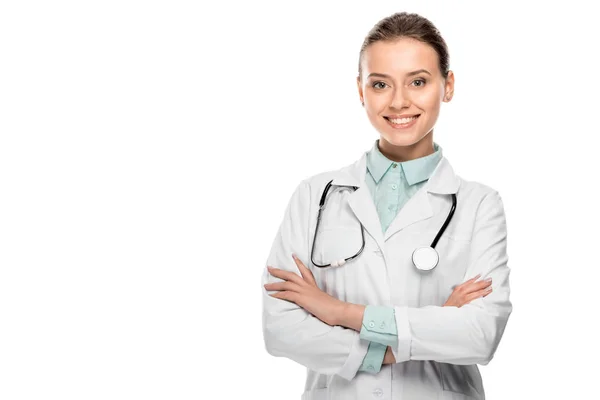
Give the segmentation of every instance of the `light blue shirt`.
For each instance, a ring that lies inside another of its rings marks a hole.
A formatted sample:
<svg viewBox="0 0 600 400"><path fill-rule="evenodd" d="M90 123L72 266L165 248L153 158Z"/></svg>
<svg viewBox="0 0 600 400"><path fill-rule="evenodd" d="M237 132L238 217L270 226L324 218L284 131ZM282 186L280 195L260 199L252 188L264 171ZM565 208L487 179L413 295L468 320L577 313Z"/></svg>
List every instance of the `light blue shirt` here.
<svg viewBox="0 0 600 400"><path fill-rule="evenodd" d="M378 147L379 138L367 154L367 172L365 178L365 182L370 191L380 220L383 233L387 230L399 211L406 203L427 181L442 158L442 148L434 142L434 153L423 157L403 162L394 162L383 155ZM360 333L361 338L370 341L367 353L359 370L374 373L380 372L387 347L393 345L397 339L397 331L395 320L394 308L386 306L374 306L368 305L365 310Z"/></svg>

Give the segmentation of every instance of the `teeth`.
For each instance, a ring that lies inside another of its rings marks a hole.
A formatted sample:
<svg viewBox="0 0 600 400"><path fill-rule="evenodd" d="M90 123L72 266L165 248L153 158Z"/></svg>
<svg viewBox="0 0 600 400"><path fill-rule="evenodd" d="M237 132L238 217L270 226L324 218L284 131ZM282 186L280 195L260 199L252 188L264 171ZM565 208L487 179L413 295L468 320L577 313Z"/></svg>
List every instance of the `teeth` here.
<svg viewBox="0 0 600 400"><path fill-rule="evenodd" d="M408 123L413 120L417 118L417 116L413 116L415 117L397 119L393 119L389 118L390 121L395 124L404 124Z"/></svg>

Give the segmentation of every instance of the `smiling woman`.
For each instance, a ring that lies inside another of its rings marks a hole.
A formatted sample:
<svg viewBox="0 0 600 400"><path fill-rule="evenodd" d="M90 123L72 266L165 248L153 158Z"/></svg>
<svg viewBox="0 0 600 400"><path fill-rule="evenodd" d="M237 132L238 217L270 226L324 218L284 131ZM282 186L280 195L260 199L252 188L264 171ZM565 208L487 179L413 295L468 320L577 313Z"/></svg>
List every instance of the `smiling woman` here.
<svg viewBox="0 0 600 400"><path fill-rule="evenodd" d="M274 356L288 357L309 369L302 399L364 399L373 396L394 399L436 398L441 399L485 399L484 389L477 364L485 365L492 359L511 313L506 225L503 204L499 193L491 187L458 177L432 135L443 102L451 101L454 89L454 73L449 70L449 57L445 42L432 22L417 14L397 13L379 22L368 34L360 50L357 82L359 98L373 127L379 132L379 139L356 162L340 169L311 176L300 183L291 198L272 247L263 276L263 333L267 351ZM427 269L417 267L412 251L423 248L438 258Z"/></svg>
<svg viewBox="0 0 600 400"><path fill-rule="evenodd" d="M449 57L447 47L436 28L428 21L414 14L404 16L402 24L398 24L398 19L391 18L373 28L365 40L360 51L357 81L359 96L371 123L381 134L380 148L383 154L399 161L411 160L431 153L433 128L438 118L442 102L450 102L454 89L454 74L449 69Z"/></svg>

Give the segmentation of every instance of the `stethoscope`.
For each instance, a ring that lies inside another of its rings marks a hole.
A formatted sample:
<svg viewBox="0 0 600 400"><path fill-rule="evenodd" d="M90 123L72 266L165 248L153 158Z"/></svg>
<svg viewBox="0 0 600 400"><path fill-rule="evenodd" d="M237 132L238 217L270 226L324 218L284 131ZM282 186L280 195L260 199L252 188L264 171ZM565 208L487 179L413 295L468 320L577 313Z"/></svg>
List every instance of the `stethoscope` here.
<svg viewBox="0 0 600 400"><path fill-rule="evenodd" d="M439 255L435 248L439 240L453 216L457 203L456 194L452 192L452 206L448 215L444 223L430 246L423 246L415 249L412 254L412 261L415 267L420 270L427 271L431 270L437 266L439 262ZM359 256L364 249L365 243L364 228L361 222L362 245L359 251L353 256L335 261L325 265L321 265L314 262L313 257L317 235L321 218L321 213L325 206L325 201L330 188L331 188L333 180L327 183L320 199L316 230L315 231L311 253L311 262L319 268L343 266L347 262ZM358 186L336 185L337 187L354 189L354 191L358 189Z"/></svg>

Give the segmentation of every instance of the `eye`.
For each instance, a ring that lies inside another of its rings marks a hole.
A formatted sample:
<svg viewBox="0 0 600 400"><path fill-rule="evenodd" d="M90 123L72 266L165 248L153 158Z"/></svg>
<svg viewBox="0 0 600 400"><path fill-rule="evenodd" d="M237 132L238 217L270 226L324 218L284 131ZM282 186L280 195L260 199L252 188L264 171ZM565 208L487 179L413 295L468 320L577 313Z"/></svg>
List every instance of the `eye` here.
<svg viewBox="0 0 600 400"><path fill-rule="evenodd" d="M382 89L386 86L387 86L384 82L380 81L379 81L372 83L372 87L376 89ZM377 86L379 85L384 85L382 86Z"/></svg>
<svg viewBox="0 0 600 400"><path fill-rule="evenodd" d="M414 79L413 83L417 82L421 82L421 84L415 86L419 87L424 86L426 82L426 80L422 78L420 78L415 80Z"/></svg>

